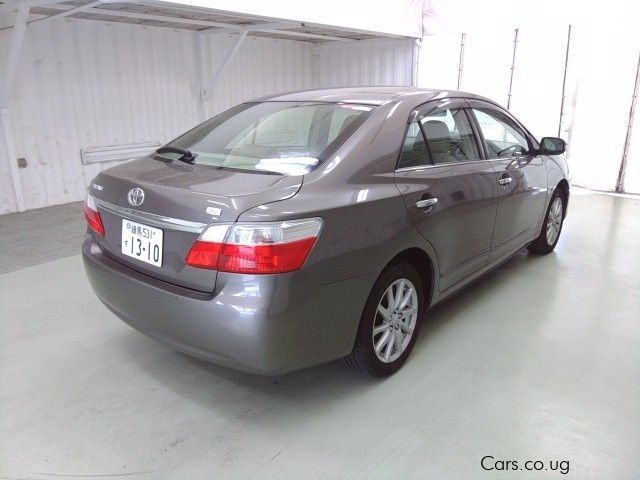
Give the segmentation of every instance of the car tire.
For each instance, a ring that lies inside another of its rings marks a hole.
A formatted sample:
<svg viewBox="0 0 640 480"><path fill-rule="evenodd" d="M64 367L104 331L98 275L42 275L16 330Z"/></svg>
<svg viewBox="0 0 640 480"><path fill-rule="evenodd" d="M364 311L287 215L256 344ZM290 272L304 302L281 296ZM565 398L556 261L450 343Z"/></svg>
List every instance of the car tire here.
<svg viewBox="0 0 640 480"><path fill-rule="evenodd" d="M368 298L360 321L354 346L350 354L344 359L346 364L374 377L385 377L393 374L402 367L414 346L419 330L422 314L425 309L425 298L421 277L413 266L405 262L399 262L386 268L377 279Z"/></svg>
<svg viewBox="0 0 640 480"><path fill-rule="evenodd" d="M547 254L553 251L560 237L562 229L566 204L564 195L561 191L556 189L553 194L546 213L540 235L527 248L533 253L542 255Z"/></svg>

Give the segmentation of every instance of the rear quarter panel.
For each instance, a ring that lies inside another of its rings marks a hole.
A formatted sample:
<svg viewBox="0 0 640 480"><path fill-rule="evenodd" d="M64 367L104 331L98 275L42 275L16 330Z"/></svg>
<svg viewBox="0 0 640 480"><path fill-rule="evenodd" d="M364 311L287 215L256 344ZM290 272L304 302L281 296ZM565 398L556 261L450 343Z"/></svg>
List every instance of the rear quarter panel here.
<svg viewBox="0 0 640 480"><path fill-rule="evenodd" d="M298 194L289 199L256 207L241 214L239 221L266 221L320 216L324 222L322 232L304 267L309 275L322 284L326 284L381 271L393 257L407 248L418 247L430 254L435 267L437 262L429 245L420 235L409 216L395 182L395 164L405 131L407 119L413 104L409 102L398 102L379 106L369 119L327 160L304 178L303 184ZM372 275L371 285L378 275Z"/></svg>

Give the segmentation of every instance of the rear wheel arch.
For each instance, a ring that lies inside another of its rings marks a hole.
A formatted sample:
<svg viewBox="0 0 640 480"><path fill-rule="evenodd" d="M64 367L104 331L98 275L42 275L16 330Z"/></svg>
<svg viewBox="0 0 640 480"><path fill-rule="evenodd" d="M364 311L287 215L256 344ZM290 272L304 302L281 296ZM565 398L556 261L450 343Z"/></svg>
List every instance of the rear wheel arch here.
<svg viewBox="0 0 640 480"><path fill-rule="evenodd" d="M405 262L408 263L416 269L422 281L425 303L425 310L429 307L433 298L435 283L435 273L434 264L427 252L417 247L413 247L404 250L392 258L384 267L382 271L397 263Z"/></svg>

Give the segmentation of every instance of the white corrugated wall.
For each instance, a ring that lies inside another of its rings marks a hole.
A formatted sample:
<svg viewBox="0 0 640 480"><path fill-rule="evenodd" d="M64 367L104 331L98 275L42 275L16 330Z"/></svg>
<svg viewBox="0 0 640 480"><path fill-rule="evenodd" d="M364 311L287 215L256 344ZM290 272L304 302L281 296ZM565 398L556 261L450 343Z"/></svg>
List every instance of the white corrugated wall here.
<svg viewBox="0 0 640 480"><path fill-rule="evenodd" d="M206 115L211 116L244 101L271 94L308 88L312 88L312 60L313 44L306 42L297 42L285 40L260 38L248 36L220 78L214 92L208 92L206 96ZM213 78L218 67L222 62L226 53L231 49L236 40L237 35L218 35L208 36L204 34L203 43L206 61L202 63L206 78Z"/></svg>
<svg viewBox="0 0 640 480"><path fill-rule="evenodd" d="M191 31L72 19L29 25L9 107L9 117L17 158L25 158L29 164L18 172L26 210L83 199L87 184L100 170L112 166L115 162L87 165L81 163L80 150L85 148L167 141L201 121L200 78L198 71L197 34ZM215 88L207 90L205 114L209 117L239 102L271 93L328 86L412 84L413 41L376 41L316 46L306 42L247 37ZM204 80L211 79L235 39L233 35L205 35L201 40ZM8 163L17 159L0 158L0 214L17 210ZM9 31L0 32L0 44L8 44ZM0 68L4 59L0 51Z"/></svg>
<svg viewBox="0 0 640 480"><path fill-rule="evenodd" d="M102 169L115 163L83 165L80 160L81 148L167 141L199 122L200 82L197 66L196 34L185 30L135 26L73 19L29 27L14 87L9 113L17 157L26 158L28 167L18 170L26 209L83 199L87 183ZM248 98L282 90L310 87L310 44L301 42L249 38L214 91L208 93L207 112L211 114ZM209 77L229 46L228 37L212 36L204 41ZM3 174L0 198L0 210L4 212L16 210L8 169ZM277 59L277 66L269 63Z"/></svg>
<svg viewBox="0 0 640 480"><path fill-rule="evenodd" d="M315 87L323 87L377 85L412 85L415 40L372 40L362 42L344 43L340 42L321 45L317 47L317 60L315 75Z"/></svg>
<svg viewBox="0 0 640 480"><path fill-rule="evenodd" d="M16 155L27 159L28 167L19 170L24 200L27 209L82 199L89 180L108 164L81 165L80 148L120 145L167 140L196 121L194 105L197 95L191 45L192 36L186 31L134 28L127 26L73 20L54 22L29 28L16 78L10 116ZM2 208L6 209L7 199L2 198Z"/></svg>

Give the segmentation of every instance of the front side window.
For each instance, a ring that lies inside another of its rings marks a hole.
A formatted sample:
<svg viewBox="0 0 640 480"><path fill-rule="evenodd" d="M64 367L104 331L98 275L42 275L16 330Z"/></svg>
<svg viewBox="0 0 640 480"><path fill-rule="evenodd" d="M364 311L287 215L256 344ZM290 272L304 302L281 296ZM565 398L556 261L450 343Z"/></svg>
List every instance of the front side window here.
<svg viewBox="0 0 640 480"><path fill-rule="evenodd" d="M301 175L309 172L337 148L367 117L373 108L365 105L335 103L266 101L259 103L248 103L237 106L207 121L169 143L168 147L177 147L191 152L195 158L194 163L216 167L290 175ZM156 154L176 160L182 155L175 153Z"/></svg>
<svg viewBox="0 0 640 480"><path fill-rule="evenodd" d="M504 116L491 109L473 108L472 110L484 137L487 150L488 158L494 158L507 157L517 155L522 155L527 153L529 149L528 142L524 134Z"/></svg>
<svg viewBox="0 0 640 480"><path fill-rule="evenodd" d="M464 110L460 108L437 108L422 115L420 120L432 159L434 164L441 164L479 160L477 144L468 119Z"/></svg>

